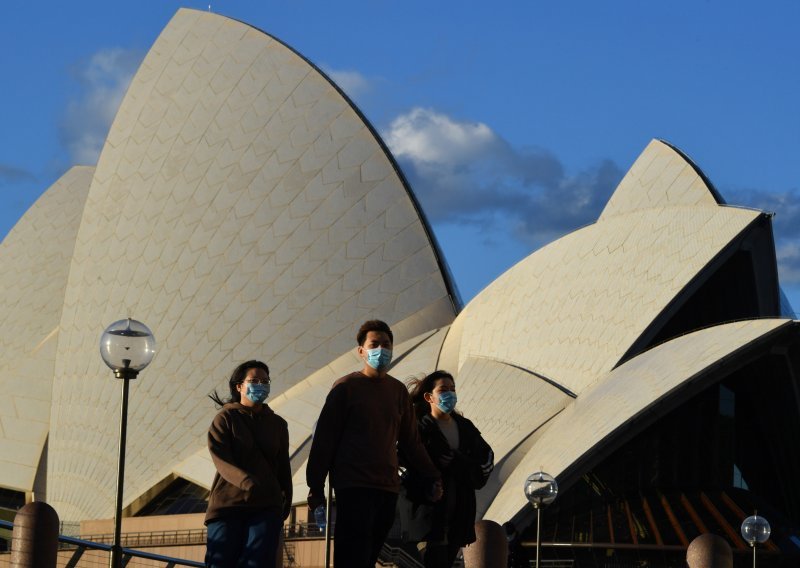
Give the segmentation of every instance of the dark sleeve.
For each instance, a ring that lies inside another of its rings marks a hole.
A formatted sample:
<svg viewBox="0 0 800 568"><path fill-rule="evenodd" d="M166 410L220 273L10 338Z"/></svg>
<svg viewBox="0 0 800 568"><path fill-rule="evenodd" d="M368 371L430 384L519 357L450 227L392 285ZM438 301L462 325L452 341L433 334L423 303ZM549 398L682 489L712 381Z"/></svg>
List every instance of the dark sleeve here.
<svg viewBox="0 0 800 568"><path fill-rule="evenodd" d="M214 464L221 477L231 484L244 491L251 490L255 481L242 469L235 462L233 451L234 439L229 417L221 411L213 420L208 433L208 448Z"/></svg>
<svg viewBox="0 0 800 568"><path fill-rule="evenodd" d="M293 488L291 470L289 455L289 441L288 426L285 421L282 421L282 427L279 453L278 480L287 503L291 504L293 495Z"/></svg>
<svg viewBox="0 0 800 568"><path fill-rule="evenodd" d="M325 479L331 468L336 454L346 418L347 398L346 387L342 384L338 384L329 392L315 427L306 472L307 485L312 493L317 494L323 492Z"/></svg>
<svg viewBox="0 0 800 568"><path fill-rule="evenodd" d="M482 437L479 431L470 420L464 419L458 423L467 435L469 442L462 455L469 474L470 480L474 489L480 489L484 487L494 467L494 455L492 449Z"/></svg>
<svg viewBox="0 0 800 568"><path fill-rule="evenodd" d="M403 404L404 410L401 417L398 441L398 449L400 454L407 463L409 467L413 469L417 475L433 480L441 479L441 474L431 460L420 438L417 422L411 403L410 397L404 387L402 387L405 392L405 398Z"/></svg>

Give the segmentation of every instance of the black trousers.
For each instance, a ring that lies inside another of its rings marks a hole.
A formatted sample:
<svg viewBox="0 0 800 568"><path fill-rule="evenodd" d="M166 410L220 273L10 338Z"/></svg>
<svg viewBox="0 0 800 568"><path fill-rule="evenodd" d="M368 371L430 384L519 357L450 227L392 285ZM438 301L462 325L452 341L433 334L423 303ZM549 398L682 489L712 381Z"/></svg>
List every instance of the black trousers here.
<svg viewBox="0 0 800 568"><path fill-rule="evenodd" d="M366 488L349 488L336 490L336 520L334 532L334 565L343 568L374 568L382 546L394 522L398 493Z"/></svg>
<svg viewBox="0 0 800 568"><path fill-rule="evenodd" d="M424 564L425 568L451 568L461 547L461 546L444 543L427 543L424 555Z"/></svg>

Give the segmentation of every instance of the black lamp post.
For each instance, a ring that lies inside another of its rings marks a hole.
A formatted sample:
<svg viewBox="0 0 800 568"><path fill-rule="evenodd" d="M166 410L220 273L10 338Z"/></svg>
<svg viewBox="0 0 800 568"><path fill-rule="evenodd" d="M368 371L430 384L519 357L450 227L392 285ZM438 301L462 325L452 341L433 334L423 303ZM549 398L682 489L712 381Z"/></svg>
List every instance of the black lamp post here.
<svg viewBox="0 0 800 568"><path fill-rule="evenodd" d="M106 365L113 370L116 378L122 379L122 392L119 452L115 516L114 538L110 561L110 568L122 568L121 527L121 518L123 494L129 381L136 378L139 372L151 362L155 352L155 340L150 329L139 321L128 318L114 322L104 330L100 340L100 354Z"/></svg>
<svg viewBox="0 0 800 568"><path fill-rule="evenodd" d="M532 474L527 478L524 487L524 491L527 498L532 505L536 509L537 515L536 552L536 568L540 568L540 549L541 509L552 503L555 500L558 493L558 485L555 479L549 474L540 471Z"/></svg>

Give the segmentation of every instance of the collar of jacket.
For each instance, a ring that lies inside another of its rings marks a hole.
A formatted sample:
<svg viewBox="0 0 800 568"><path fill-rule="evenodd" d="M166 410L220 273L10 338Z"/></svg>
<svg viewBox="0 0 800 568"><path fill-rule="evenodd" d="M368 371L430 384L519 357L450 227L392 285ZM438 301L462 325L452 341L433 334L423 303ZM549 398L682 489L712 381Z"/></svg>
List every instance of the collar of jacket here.
<svg viewBox="0 0 800 568"><path fill-rule="evenodd" d="M262 403L262 408L260 412L255 412L253 407L249 407L241 404L237 402L232 402L230 403L226 403L223 407L223 409L228 410L236 410L245 414L252 416L260 416L265 415L274 414L274 412L266 403Z"/></svg>

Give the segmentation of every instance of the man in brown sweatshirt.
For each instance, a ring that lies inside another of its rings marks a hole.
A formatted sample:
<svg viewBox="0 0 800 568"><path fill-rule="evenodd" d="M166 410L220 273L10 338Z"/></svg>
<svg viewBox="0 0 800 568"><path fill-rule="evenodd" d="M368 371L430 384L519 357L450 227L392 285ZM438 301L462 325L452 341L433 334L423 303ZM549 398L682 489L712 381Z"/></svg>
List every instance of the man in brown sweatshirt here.
<svg viewBox="0 0 800 568"><path fill-rule="evenodd" d="M398 471L398 450L402 452L419 476L429 479L431 500L441 499L441 477L420 441L408 391L401 382L387 374L394 337L388 325L378 320L371 320L362 325L357 335L358 354L364 361L364 369L337 379L328 395L315 428L306 474L309 488L308 503L312 510L324 502L324 482L328 474L335 490L337 511L335 529L334 565L344 568L374 568L379 552L393 523L400 482Z"/></svg>

